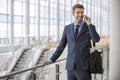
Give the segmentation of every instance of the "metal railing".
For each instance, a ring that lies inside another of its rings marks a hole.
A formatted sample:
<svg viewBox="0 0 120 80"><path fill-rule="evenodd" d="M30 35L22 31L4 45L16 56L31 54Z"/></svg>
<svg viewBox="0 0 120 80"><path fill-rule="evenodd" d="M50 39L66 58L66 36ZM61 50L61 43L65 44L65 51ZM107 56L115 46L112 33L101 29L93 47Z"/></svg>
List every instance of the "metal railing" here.
<svg viewBox="0 0 120 80"><path fill-rule="evenodd" d="M0 79L3 79L8 77L11 76L22 73L28 71L33 70L33 71L37 68L38 68L42 67L47 66L42 64L40 65L33 67L25 69L18 71L13 72L2 76L0 76ZM65 58L60 60L59 60L54 63L56 63L67 59ZM49 65L51 65L50 63Z"/></svg>

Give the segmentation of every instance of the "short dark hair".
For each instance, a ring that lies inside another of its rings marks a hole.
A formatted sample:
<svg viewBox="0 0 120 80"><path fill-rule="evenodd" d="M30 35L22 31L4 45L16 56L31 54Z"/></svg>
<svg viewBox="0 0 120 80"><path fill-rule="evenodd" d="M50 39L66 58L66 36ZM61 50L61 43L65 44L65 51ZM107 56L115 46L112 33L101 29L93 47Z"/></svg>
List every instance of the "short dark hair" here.
<svg viewBox="0 0 120 80"><path fill-rule="evenodd" d="M78 8L83 8L84 10L84 6L80 4L75 4L72 8L73 13L75 9Z"/></svg>

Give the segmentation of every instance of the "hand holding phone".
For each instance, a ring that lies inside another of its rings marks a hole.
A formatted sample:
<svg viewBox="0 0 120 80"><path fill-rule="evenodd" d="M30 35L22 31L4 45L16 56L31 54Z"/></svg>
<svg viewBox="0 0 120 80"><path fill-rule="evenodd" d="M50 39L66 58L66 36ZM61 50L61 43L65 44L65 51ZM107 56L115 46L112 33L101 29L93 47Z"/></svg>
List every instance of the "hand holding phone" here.
<svg viewBox="0 0 120 80"><path fill-rule="evenodd" d="M85 15L84 16L84 20L88 25L91 21L91 18L89 16Z"/></svg>

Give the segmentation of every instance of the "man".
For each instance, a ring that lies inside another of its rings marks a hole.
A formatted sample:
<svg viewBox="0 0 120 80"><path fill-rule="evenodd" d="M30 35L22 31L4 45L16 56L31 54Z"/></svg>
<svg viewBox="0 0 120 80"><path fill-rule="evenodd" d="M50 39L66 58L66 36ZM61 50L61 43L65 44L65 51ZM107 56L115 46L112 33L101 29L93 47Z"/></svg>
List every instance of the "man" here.
<svg viewBox="0 0 120 80"><path fill-rule="evenodd" d="M91 24L91 20L89 16L84 15L84 9L83 5L79 4L75 4L72 9L73 11L73 15L75 19L74 23L70 24L66 26L65 26L63 34L60 42L58 47L57 48L55 52L52 56L49 61L45 61L44 64L46 65L52 63L56 61L63 51L67 43L68 43L68 54L66 63L67 75L67 79L70 80L91 80L91 75L89 71L89 61L90 49L91 45L90 40L92 39L93 42L97 42L101 39L100 38L98 34L95 29L95 26Z"/></svg>

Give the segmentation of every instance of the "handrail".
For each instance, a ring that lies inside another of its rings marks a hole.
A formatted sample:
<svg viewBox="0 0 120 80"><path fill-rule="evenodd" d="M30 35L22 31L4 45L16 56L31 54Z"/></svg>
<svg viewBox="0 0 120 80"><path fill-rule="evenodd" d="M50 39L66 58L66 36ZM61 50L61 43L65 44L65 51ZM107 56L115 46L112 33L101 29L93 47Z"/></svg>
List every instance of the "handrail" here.
<svg viewBox="0 0 120 80"><path fill-rule="evenodd" d="M40 64L42 65L39 65L29 68L18 71L14 71L14 72L1 76L0 75L0 79L2 79L13 75L25 72L30 70L34 70L34 69L46 66L48 65ZM62 61L66 60L66 58L62 58L64 59L57 60L55 63L59 62ZM47 64L50 65L51 65L51 64ZM52 65L53 64L54 64L53 62Z"/></svg>

